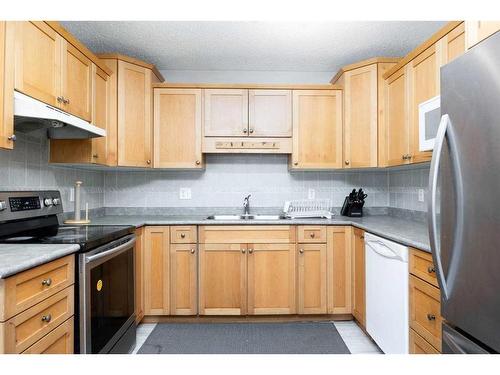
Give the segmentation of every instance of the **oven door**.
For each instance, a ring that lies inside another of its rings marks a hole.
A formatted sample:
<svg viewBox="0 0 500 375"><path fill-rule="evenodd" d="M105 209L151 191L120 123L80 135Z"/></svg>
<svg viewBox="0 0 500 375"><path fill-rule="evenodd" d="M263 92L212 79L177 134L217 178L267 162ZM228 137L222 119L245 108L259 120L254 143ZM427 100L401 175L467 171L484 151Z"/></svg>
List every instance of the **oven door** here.
<svg viewBox="0 0 500 375"><path fill-rule="evenodd" d="M92 251L80 255L80 336L80 353L106 353L113 352L113 347L124 337L129 337L128 331L131 326L135 324L134 267L134 253L135 235L129 235ZM131 344L135 344L135 335ZM119 347L124 347L122 342Z"/></svg>

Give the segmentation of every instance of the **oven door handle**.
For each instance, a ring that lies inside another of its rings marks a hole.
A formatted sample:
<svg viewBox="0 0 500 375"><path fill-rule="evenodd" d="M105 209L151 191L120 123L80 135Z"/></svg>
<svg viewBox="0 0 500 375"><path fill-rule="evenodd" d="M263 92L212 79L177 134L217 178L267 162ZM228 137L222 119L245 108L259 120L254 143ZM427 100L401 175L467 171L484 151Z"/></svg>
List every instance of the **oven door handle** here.
<svg viewBox="0 0 500 375"><path fill-rule="evenodd" d="M89 263L94 262L102 258L107 257L116 253L118 253L131 247L135 244L136 240L135 236L128 241L118 246L111 249L85 258L85 263Z"/></svg>

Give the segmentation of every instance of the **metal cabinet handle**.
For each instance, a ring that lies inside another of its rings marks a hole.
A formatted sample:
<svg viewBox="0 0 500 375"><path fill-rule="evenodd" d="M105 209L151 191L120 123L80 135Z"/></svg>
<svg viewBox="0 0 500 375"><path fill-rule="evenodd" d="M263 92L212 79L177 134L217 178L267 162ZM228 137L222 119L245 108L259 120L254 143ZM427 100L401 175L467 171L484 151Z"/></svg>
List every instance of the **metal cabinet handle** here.
<svg viewBox="0 0 500 375"><path fill-rule="evenodd" d="M427 315L427 319L430 321L432 321L436 320L436 316L433 314L428 313Z"/></svg>
<svg viewBox="0 0 500 375"><path fill-rule="evenodd" d="M411 154L407 154L407 159L410 160L412 159L412 155Z"/></svg>
<svg viewBox="0 0 500 375"><path fill-rule="evenodd" d="M48 315L43 315L41 319L43 322L47 322L47 323L51 321L51 314L46 314Z"/></svg>
<svg viewBox="0 0 500 375"><path fill-rule="evenodd" d="M62 96L58 96L57 98L57 102L59 103L64 102L64 98Z"/></svg>
<svg viewBox="0 0 500 375"><path fill-rule="evenodd" d="M349 165L350 164L349 160L345 160L345 165Z"/></svg>
<svg viewBox="0 0 500 375"><path fill-rule="evenodd" d="M243 130L244 135L245 133L246 135L248 131L245 127Z"/></svg>
<svg viewBox="0 0 500 375"><path fill-rule="evenodd" d="M47 279L42 280L41 284L43 285L41 286L49 286L53 283L52 282L51 278L47 278Z"/></svg>
<svg viewBox="0 0 500 375"><path fill-rule="evenodd" d="M93 156L92 154L93 158L98 158L98 154L93 154Z"/></svg>
<svg viewBox="0 0 500 375"><path fill-rule="evenodd" d="M65 105L66 103L66 105L70 103L70 100L69 99L64 99L63 101Z"/></svg>
<svg viewBox="0 0 500 375"><path fill-rule="evenodd" d="M185 233L181 233L180 237L183 238L185 238Z"/></svg>
<svg viewBox="0 0 500 375"><path fill-rule="evenodd" d="M362 236L361 234L360 239L364 239L365 238L363 234Z"/></svg>
<svg viewBox="0 0 500 375"><path fill-rule="evenodd" d="M151 164L151 160L148 159L146 162L148 165Z"/></svg>
<svg viewBox="0 0 500 375"><path fill-rule="evenodd" d="M190 251L191 254L195 254L195 250L193 247Z"/></svg>
<svg viewBox="0 0 500 375"><path fill-rule="evenodd" d="M304 249L300 248L302 249L299 249L299 253L302 254L304 253Z"/></svg>
<svg viewBox="0 0 500 375"><path fill-rule="evenodd" d="M241 248L241 251L244 255L246 253L246 249L244 247L242 250Z"/></svg>
<svg viewBox="0 0 500 375"><path fill-rule="evenodd" d="M406 160L407 159L407 155L402 155L402 160Z"/></svg>
<svg viewBox="0 0 500 375"><path fill-rule="evenodd" d="M310 237L313 238L315 237L315 233L311 232L313 233L310 233Z"/></svg>
<svg viewBox="0 0 500 375"><path fill-rule="evenodd" d="M249 131L250 134L253 134L254 130L250 128Z"/></svg>
<svg viewBox="0 0 500 375"><path fill-rule="evenodd" d="M296 166L298 165L298 162L296 162L292 163Z"/></svg>
<svg viewBox="0 0 500 375"><path fill-rule="evenodd" d="M253 253L253 249L251 248L248 249L249 254L252 254Z"/></svg>
<svg viewBox="0 0 500 375"><path fill-rule="evenodd" d="M202 164L201 163L201 161L200 160L196 160L195 164L198 165Z"/></svg>
<svg viewBox="0 0 500 375"><path fill-rule="evenodd" d="M436 271L436 270L434 266L429 266L427 270L429 274L430 273L435 273Z"/></svg>
<svg viewBox="0 0 500 375"><path fill-rule="evenodd" d="M12 135L7 138L9 141L15 142L17 139L17 138L15 134Z"/></svg>

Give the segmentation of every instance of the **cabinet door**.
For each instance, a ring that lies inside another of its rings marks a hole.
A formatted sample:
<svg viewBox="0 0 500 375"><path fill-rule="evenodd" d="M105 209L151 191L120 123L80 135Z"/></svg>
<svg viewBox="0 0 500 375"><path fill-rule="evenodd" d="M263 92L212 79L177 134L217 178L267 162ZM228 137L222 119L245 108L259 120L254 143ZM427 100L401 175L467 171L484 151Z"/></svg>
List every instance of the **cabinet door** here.
<svg viewBox="0 0 500 375"><path fill-rule="evenodd" d="M298 250L298 314L327 314L327 249L326 244L319 244L309 243L307 244L297 244Z"/></svg>
<svg viewBox="0 0 500 375"><path fill-rule="evenodd" d="M202 168L201 134L202 130L202 93L201 89L154 89L154 164L155 168Z"/></svg>
<svg viewBox="0 0 500 375"><path fill-rule="evenodd" d="M136 310L136 322L139 323L142 319L144 315L144 228L138 228L136 231L135 258L135 288Z"/></svg>
<svg viewBox="0 0 500 375"><path fill-rule="evenodd" d="M63 39L62 56L62 90L63 102L61 108L68 112L89 122L92 120L92 62L83 54L72 45Z"/></svg>
<svg viewBox="0 0 500 375"><path fill-rule="evenodd" d="M14 56L13 52L14 38L13 22L0 21L0 148L12 149L14 145L13 133L14 135L13 111L14 105L13 101L14 85Z"/></svg>
<svg viewBox="0 0 500 375"><path fill-rule="evenodd" d="M342 90L293 90L293 134L292 169L325 169L342 167Z"/></svg>
<svg viewBox="0 0 500 375"><path fill-rule="evenodd" d="M204 89L204 136L210 136L229 137L234 136L239 137L248 135L248 90L244 89Z"/></svg>
<svg viewBox="0 0 500 375"><path fill-rule="evenodd" d="M249 135L255 137L292 137L292 95L291 90L249 90Z"/></svg>
<svg viewBox="0 0 500 375"><path fill-rule="evenodd" d="M45 23L40 21L34 22L23 21L21 22L16 22L15 39L15 89L23 93L53 106L59 106L63 104L60 99L61 93L61 52L63 40L56 32Z"/></svg>
<svg viewBox="0 0 500 375"><path fill-rule="evenodd" d="M169 296L170 292L169 261L170 257L169 246L169 227L159 226L145 227L144 238L144 289L145 315L168 315L170 311L170 300Z"/></svg>
<svg viewBox="0 0 500 375"><path fill-rule="evenodd" d="M411 74L411 95L410 106L411 110L410 129L410 144L411 148L410 157L410 162L415 163L429 161L432 156L432 151L419 151L419 104L423 103L439 94L439 72L440 62L437 55L437 45L433 45L420 54L412 61L410 70Z"/></svg>
<svg viewBox="0 0 500 375"><path fill-rule="evenodd" d="M353 231L352 245L353 263L352 261L353 291L353 309L353 315L362 326L365 327L365 255L364 232L358 228L354 228Z"/></svg>
<svg viewBox="0 0 500 375"><path fill-rule="evenodd" d="M200 244L199 264L199 315L246 315L247 288L246 286L247 276L247 260L246 258L247 244Z"/></svg>
<svg viewBox="0 0 500 375"><path fill-rule="evenodd" d="M145 167L151 167L152 163L151 151L152 135L152 79L150 70L124 61L118 61L118 166Z"/></svg>
<svg viewBox="0 0 500 375"><path fill-rule="evenodd" d="M109 118L110 102L109 104L110 87L109 78L106 73L92 63L93 80L92 115L92 123L97 126L107 131ZM92 138L92 162L98 164L108 164L108 144L117 141L107 134L106 137Z"/></svg>
<svg viewBox="0 0 500 375"><path fill-rule="evenodd" d="M410 163L406 157L409 153L409 129L408 114L407 75L405 67L392 75L387 79L385 89L386 106L387 112L385 127L385 136L383 140L387 158L386 162L387 166L392 166Z"/></svg>
<svg viewBox="0 0 500 375"><path fill-rule="evenodd" d="M171 303L171 315L197 315L197 257L196 244L170 244L170 251L171 277L170 279L171 295L170 299Z"/></svg>
<svg viewBox="0 0 500 375"><path fill-rule="evenodd" d="M266 314L264 315L277 314L294 314L296 310L295 295L296 295L295 286L296 281L295 276L296 272L295 263L296 256L295 251L295 244L248 244L248 314L253 315Z"/></svg>
<svg viewBox="0 0 500 375"><path fill-rule="evenodd" d="M351 295L351 282L352 278L351 271L351 266L352 262L351 255L351 245L352 227L329 226L327 230L327 284L328 314L348 314L352 313Z"/></svg>
<svg viewBox="0 0 500 375"><path fill-rule="evenodd" d="M465 21L466 37L467 49L471 48L478 43L500 30L500 21Z"/></svg>
<svg viewBox="0 0 500 375"><path fill-rule="evenodd" d="M345 73L344 106L344 168L377 167L377 162L378 140L377 113L378 107L377 92L377 64L372 64Z"/></svg>

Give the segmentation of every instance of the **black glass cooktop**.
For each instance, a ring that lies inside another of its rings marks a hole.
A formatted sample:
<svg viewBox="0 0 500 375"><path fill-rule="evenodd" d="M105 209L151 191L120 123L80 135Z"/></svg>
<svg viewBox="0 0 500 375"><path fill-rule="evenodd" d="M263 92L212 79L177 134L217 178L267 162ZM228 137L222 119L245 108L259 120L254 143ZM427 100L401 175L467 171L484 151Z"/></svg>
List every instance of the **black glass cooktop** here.
<svg viewBox="0 0 500 375"><path fill-rule="evenodd" d="M85 252L130 234L134 233L135 227L131 226L110 226L90 225L78 226L64 225L62 226L55 226L45 227L41 230L21 232L11 236L1 238L0 243L29 243L52 244L76 244L80 245L80 251Z"/></svg>

